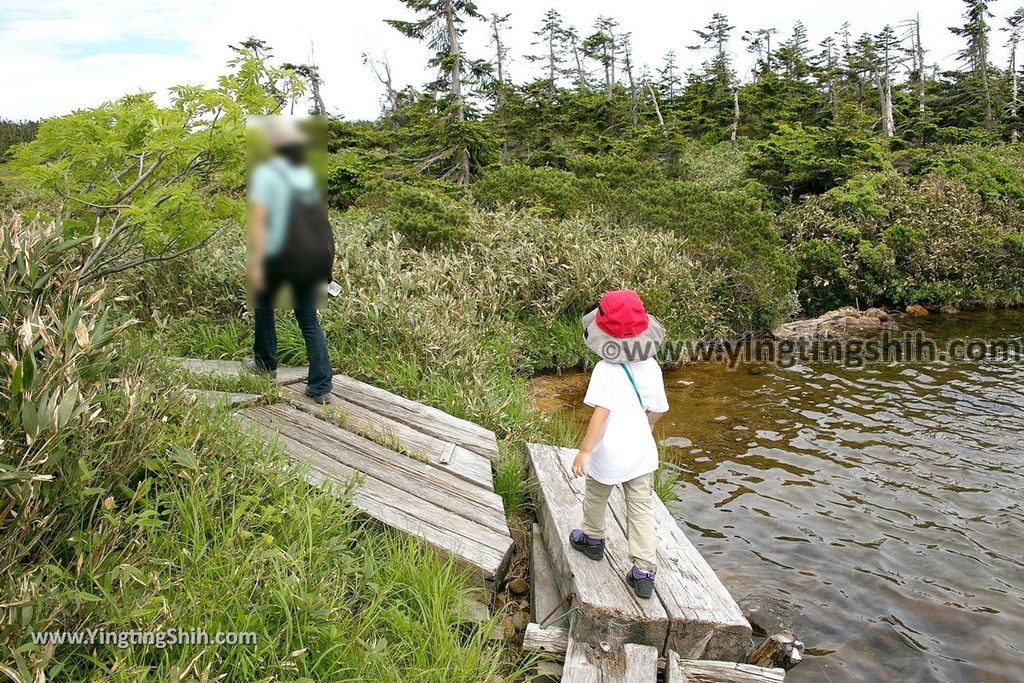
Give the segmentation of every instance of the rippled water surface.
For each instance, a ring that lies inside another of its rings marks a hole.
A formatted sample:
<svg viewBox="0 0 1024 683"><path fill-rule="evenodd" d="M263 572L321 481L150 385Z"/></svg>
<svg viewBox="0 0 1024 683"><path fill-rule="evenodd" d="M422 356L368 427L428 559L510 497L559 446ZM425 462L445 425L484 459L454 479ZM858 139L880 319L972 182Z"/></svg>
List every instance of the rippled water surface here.
<svg viewBox="0 0 1024 683"><path fill-rule="evenodd" d="M803 639L812 654L786 677L789 683L932 681L1015 682L1024 680L1024 362L990 361L875 365L860 369L821 364L784 370L766 364L727 371L723 366L692 364L665 374L671 410L659 425L659 438L682 437L692 445L667 447L663 455L680 466L682 511L676 516L736 598L771 603ZM936 339L958 337L1023 339L1024 311L938 316L919 324ZM583 423L589 414L580 404L587 377L572 375L540 381L541 404Z"/></svg>

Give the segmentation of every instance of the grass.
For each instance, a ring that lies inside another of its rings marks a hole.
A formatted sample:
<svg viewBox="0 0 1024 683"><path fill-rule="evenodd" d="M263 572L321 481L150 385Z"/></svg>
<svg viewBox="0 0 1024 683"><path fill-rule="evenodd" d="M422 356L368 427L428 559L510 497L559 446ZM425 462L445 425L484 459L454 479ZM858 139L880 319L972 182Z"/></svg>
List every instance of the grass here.
<svg viewBox="0 0 1024 683"><path fill-rule="evenodd" d="M224 419L223 411L187 410L164 440L172 457L149 459L151 469L138 485L148 490L142 495L117 495L96 521L127 542L91 571L75 570L74 564L50 566L40 614L62 607L50 628L157 631L171 629L254 632L256 645L149 647L60 647L52 660L34 646L21 645L15 660L28 675L43 665L52 680L166 681L191 680L269 681L274 680L459 681L516 680L523 669L489 636L501 614L483 624L467 625L465 575L448 560L441 559L421 542L355 519L345 491L310 489L299 471L285 470L284 461ZM91 525L85 519L77 534L89 535Z"/></svg>

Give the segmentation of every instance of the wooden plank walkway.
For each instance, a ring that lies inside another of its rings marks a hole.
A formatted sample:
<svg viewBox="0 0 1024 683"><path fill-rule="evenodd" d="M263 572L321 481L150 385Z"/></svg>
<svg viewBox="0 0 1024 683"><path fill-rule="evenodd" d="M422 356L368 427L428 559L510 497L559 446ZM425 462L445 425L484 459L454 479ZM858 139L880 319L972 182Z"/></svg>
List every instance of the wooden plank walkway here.
<svg viewBox="0 0 1024 683"><path fill-rule="evenodd" d="M651 646L628 643L618 648L605 648L575 640L570 635L566 652L562 683L636 683L645 682L656 683L658 670L658 649Z"/></svg>
<svg viewBox="0 0 1024 683"><path fill-rule="evenodd" d="M611 681L627 680L631 683L656 683L658 670L664 670L663 683L783 683L786 671L781 668L766 668L749 664L723 661L682 659L675 651L669 651L667 657L658 657L655 648L648 646L627 645L621 648L590 646L570 638L568 630L560 627L541 628L537 623L527 625L523 643L524 650L541 658L542 663L564 666L565 676L560 680ZM653 671L647 663L649 655L637 647L646 648L654 654L655 666ZM623 671L631 671L632 677L624 678Z"/></svg>
<svg viewBox="0 0 1024 683"><path fill-rule="evenodd" d="M278 368L276 381L288 403L256 405L257 396L190 390L194 400L241 409L233 414L241 423L255 430L266 442L280 445L287 459L307 469L307 477L312 484L352 485L352 503L363 515L420 538L467 570L473 584L492 590L501 582L511 557L513 545L501 497L494 492L491 463L498 455L496 436L483 427L343 375L334 375L332 404L319 405L304 396L307 368ZM172 362L193 373L235 378L247 372L238 362L172 358Z"/></svg>
<svg viewBox="0 0 1024 683"><path fill-rule="evenodd" d="M378 442L394 444L401 452L487 489L492 490L493 480L490 461L485 457L458 444L443 440L385 416L359 404L346 399L359 397L336 388L332 393L332 403L328 405L319 405L304 395L304 384L283 387L284 395L300 409Z"/></svg>
<svg viewBox="0 0 1024 683"><path fill-rule="evenodd" d="M342 374L336 374L333 378L333 395L358 405L396 422L404 424L418 431L446 442L453 443L485 457L493 463L499 457L495 433L479 425L451 415L439 409L419 403Z"/></svg>
<svg viewBox="0 0 1024 683"><path fill-rule="evenodd" d="M784 683L785 671L780 668L764 668L746 664L730 662L690 660L683 659L673 650L667 658L664 683Z"/></svg>
<svg viewBox="0 0 1024 683"><path fill-rule="evenodd" d="M663 656L673 649L686 659L740 659L750 644L751 630L740 609L705 560L692 545L661 502L656 501L659 548L655 596L649 600L638 600L623 578L631 566L626 542L624 504L620 493L612 497L605 560L596 563L569 549L567 538L571 530L581 524L584 481L570 473L575 450L528 443L526 451L535 483L539 522L561 595L572 593L576 611L570 631L573 639L598 646L604 642L615 648L630 643L654 646Z"/></svg>
<svg viewBox="0 0 1024 683"><path fill-rule="evenodd" d="M243 423L257 428L266 440L280 442L288 459L310 468L311 481L317 484L328 482L343 484L358 476L359 481L353 492L353 504L365 515L404 532L419 536L441 553L455 557L461 566L468 569L474 584L491 589L502 579L511 555L512 543L502 501L489 483L481 485L353 433L293 406L276 404L243 410L236 414Z"/></svg>

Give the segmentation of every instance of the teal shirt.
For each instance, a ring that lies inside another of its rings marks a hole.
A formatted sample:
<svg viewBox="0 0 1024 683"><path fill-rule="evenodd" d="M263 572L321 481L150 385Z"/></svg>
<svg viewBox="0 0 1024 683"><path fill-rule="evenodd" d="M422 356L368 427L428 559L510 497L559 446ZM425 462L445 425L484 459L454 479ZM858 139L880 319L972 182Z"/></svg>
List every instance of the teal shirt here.
<svg viewBox="0 0 1024 683"><path fill-rule="evenodd" d="M250 204L263 204L266 208L265 257L275 256L283 246L286 235L289 209L293 190L306 191L315 190L316 184L314 174L308 166L294 166L279 156L257 165L250 178L248 188L248 199Z"/></svg>

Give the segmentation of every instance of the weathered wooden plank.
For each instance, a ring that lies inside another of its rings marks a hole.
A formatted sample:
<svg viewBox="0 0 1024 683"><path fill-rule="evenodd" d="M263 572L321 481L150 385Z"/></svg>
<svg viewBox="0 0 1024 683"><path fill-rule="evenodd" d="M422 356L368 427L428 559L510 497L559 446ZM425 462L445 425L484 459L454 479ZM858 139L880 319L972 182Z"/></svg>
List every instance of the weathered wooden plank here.
<svg viewBox="0 0 1024 683"><path fill-rule="evenodd" d="M660 651L665 647L670 618L658 599L642 600L636 597L623 578L631 566L625 535L610 514L608 520L605 559L597 563L570 549L567 539L572 529L581 525L584 480L571 474L571 450L527 443L528 458L536 483L539 522L560 591L563 595L571 591L574 595L574 605L577 609L571 630L574 640L592 644L607 643L614 647L629 643L652 645Z"/></svg>
<svg viewBox="0 0 1024 683"><path fill-rule="evenodd" d="M493 478L490 461L483 456L455 444L443 441L403 423L378 414L363 406L349 402L339 395L332 396L332 402L329 406L319 405L303 394L304 385L284 386L284 394L302 410L330 421L340 416L346 429L375 440L375 436L382 436L385 443L389 440L395 440L403 452L493 492Z"/></svg>
<svg viewBox="0 0 1024 683"><path fill-rule="evenodd" d="M683 659L674 651L670 651L666 661L665 683L783 683L785 674L784 669L772 669L731 662Z"/></svg>
<svg viewBox="0 0 1024 683"><path fill-rule="evenodd" d="M333 377L333 395L348 401L365 407L376 413L405 424L415 429L444 441L454 443L483 456L494 462L498 457L497 441L494 433L477 424L454 416L434 407L425 405L357 380L339 373Z"/></svg>
<svg viewBox="0 0 1024 683"><path fill-rule="evenodd" d="M168 357L168 360L178 365L184 369L195 374L211 374L231 378L238 377L250 372L242 366L240 362L231 360L214 360ZM277 376L273 383L284 385L305 381L308 375L308 367L282 367L277 369Z"/></svg>
<svg viewBox="0 0 1024 683"><path fill-rule="evenodd" d="M533 621L544 626L555 625L564 626L568 625L564 617L568 611L569 602L564 600L558 589L552 564L543 541L539 525L533 523L531 538L530 569L530 593L531 613Z"/></svg>
<svg viewBox="0 0 1024 683"><path fill-rule="evenodd" d="M677 652L685 659L741 660L751 643L751 628L735 601L707 562L689 540L665 506L657 499L654 506L656 525L658 575L655 585L655 594L664 606L671 619L666 647ZM616 486L609 500L612 515L623 529L627 528L625 499L621 489Z"/></svg>
<svg viewBox="0 0 1024 683"><path fill-rule="evenodd" d="M542 627L536 623L530 622L525 629L522 649L526 652L536 654L547 661L555 661L560 662L564 661L569 639L569 629L555 626Z"/></svg>
<svg viewBox="0 0 1024 683"><path fill-rule="evenodd" d="M492 591L506 571L512 548L510 538L504 552L481 540L494 532L422 499L417 495L361 473L324 453L282 434L275 428L266 426L253 410L242 410L235 416L242 424L256 429L266 441L281 443L285 455L297 465L308 468L307 479L316 486L328 482L344 485L358 478L358 483L352 490L352 503L362 514L406 533L420 537L441 553L455 558L459 565L470 571L470 581Z"/></svg>
<svg viewBox="0 0 1024 683"><path fill-rule="evenodd" d="M650 646L628 643L620 647L607 649L578 641L570 637L566 654L562 683L655 683L657 679L658 650Z"/></svg>
<svg viewBox="0 0 1024 683"><path fill-rule="evenodd" d="M530 602L533 621L538 622L545 619L545 626L556 624L560 626L568 626L568 622L565 618L568 612L569 601L564 601L559 594L551 562L541 536L541 530L537 524L533 524L531 536L530 571ZM533 682L538 683L556 683L561 680L563 670L564 648L567 642L568 629L555 626L552 631L563 633L563 651L556 659L542 659L537 662ZM531 629L538 629L538 624L528 624L524 640L524 649L526 649ZM548 627L539 631L548 632Z"/></svg>
<svg viewBox="0 0 1024 683"><path fill-rule="evenodd" d="M184 394L199 403L203 403L212 407L219 407L238 408L253 405L259 402L262 396L255 394L192 389L186 389Z"/></svg>
<svg viewBox="0 0 1024 683"><path fill-rule="evenodd" d="M250 412L256 419L297 441L328 455L368 476L382 480L496 532L502 546L510 539L502 498L492 491L486 490L431 466L395 452L385 447L315 417L293 407L279 404L261 407ZM493 534L482 537L487 541L496 540Z"/></svg>

